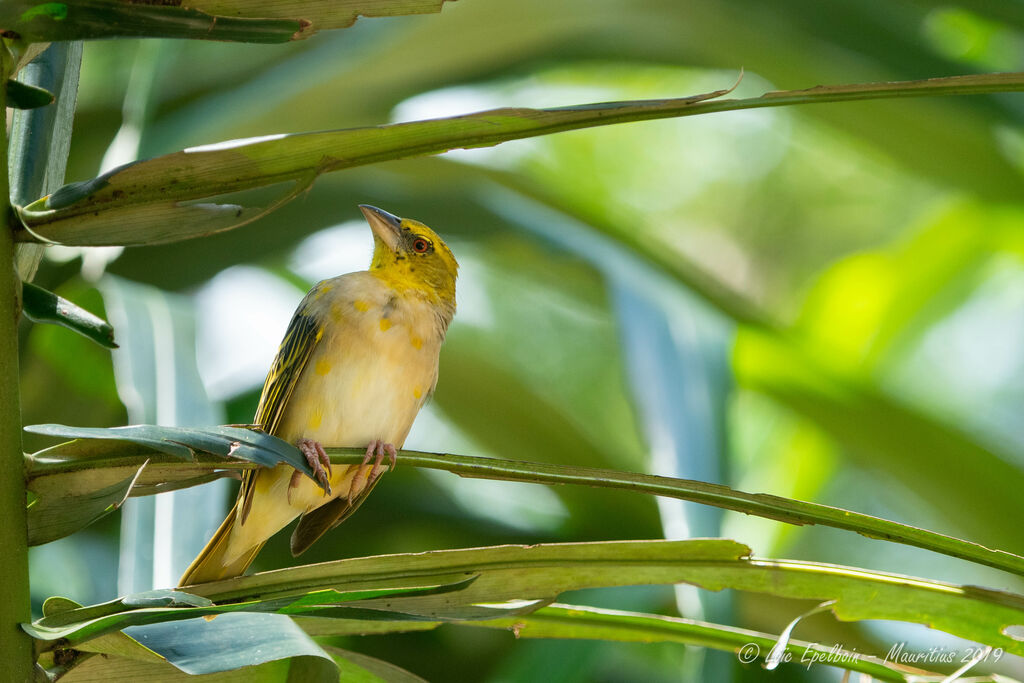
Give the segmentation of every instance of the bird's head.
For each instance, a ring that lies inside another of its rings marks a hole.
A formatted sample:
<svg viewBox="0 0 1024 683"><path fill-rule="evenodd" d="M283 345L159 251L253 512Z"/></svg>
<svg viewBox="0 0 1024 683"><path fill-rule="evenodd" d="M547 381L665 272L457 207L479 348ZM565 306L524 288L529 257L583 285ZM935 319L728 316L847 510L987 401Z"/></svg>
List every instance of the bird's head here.
<svg viewBox="0 0 1024 683"><path fill-rule="evenodd" d="M375 246L370 270L387 281L391 286L400 291L416 291L435 303L454 309L455 301L455 284L457 276L458 264L450 249L436 233L424 224L408 218L400 218L373 206L359 205L373 232Z"/></svg>

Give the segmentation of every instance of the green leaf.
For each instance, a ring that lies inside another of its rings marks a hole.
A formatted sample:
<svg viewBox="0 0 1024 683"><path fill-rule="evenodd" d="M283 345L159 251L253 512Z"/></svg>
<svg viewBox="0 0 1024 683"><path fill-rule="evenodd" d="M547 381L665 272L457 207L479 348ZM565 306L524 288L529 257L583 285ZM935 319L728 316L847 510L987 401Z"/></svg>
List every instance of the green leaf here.
<svg viewBox="0 0 1024 683"><path fill-rule="evenodd" d="M841 620L885 619L918 623L1016 654L1024 654L1024 642L1007 635L1012 626L1024 623L1024 595L841 566L791 560L767 560L752 558L748 547L725 539L701 539L685 541L622 541L474 548L347 559L198 585L189 589L219 602L290 595L331 588L340 591L397 586L415 576L418 581L438 580L456 573L480 576L463 590L440 594L364 600L360 607L390 609L435 619L444 618L466 605L522 600L551 600L564 591L595 587L686 582L710 590L735 589L806 600L836 600L830 609Z"/></svg>
<svg viewBox="0 0 1024 683"><path fill-rule="evenodd" d="M283 659L292 659L292 666L296 665L296 658L302 659L303 680L335 683L338 679L338 670L332 657L325 652L287 616L276 614L239 613L221 615L212 619L200 618L126 628L125 633L141 644L164 657L178 669L192 675L216 673Z"/></svg>
<svg viewBox="0 0 1024 683"><path fill-rule="evenodd" d="M1024 576L1024 557L934 532L839 508L766 494L752 494L735 490L723 485L637 473L628 473L609 470L446 454L400 451L396 463L445 470L465 477L486 478L548 484L575 484L629 490L701 503L797 525L816 524L855 531L867 537L902 543L969 560ZM332 462L349 464L359 462L355 449L328 449Z"/></svg>
<svg viewBox="0 0 1024 683"><path fill-rule="evenodd" d="M94 179L70 184L18 211L24 223L32 230L17 231L16 239L29 242L40 236L66 245L146 244L150 236L140 230L128 236L124 225L112 225L107 214L140 205L167 206L169 202L181 203L288 181L309 183L315 175L380 161L437 153L457 148L484 147L512 140L590 127L713 112L797 104L928 95L1015 91L1024 89L1024 76L1015 73L890 83L819 87L808 90L775 92L751 99L710 101L729 93L730 89L673 99L593 104L545 109L499 109L454 117L374 127L237 140L198 147L123 166ZM184 239L205 233L186 224L160 230L159 240Z"/></svg>
<svg viewBox="0 0 1024 683"><path fill-rule="evenodd" d="M737 653L745 664L764 658L779 639L775 635L690 619L574 605L552 604L525 616L487 621L467 622L459 626L506 629L513 632L516 638L548 638L593 639L624 642L674 642ZM790 640L785 648L795 662L823 663L868 674L875 679L910 683L922 674L919 670L912 673L897 664L859 652L827 647L819 643Z"/></svg>
<svg viewBox="0 0 1024 683"><path fill-rule="evenodd" d="M7 81L7 106L22 110L38 108L53 103L55 99L54 95L45 89L25 84L12 79Z"/></svg>
<svg viewBox="0 0 1024 683"><path fill-rule="evenodd" d="M59 325L78 333L107 348L119 348L114 341L114 330L109 323L65 299L28 281L22 283L23 314L31 320L38 323L47 323Z"/></svg>
<svg viewBox="0 0 1024 683"><path fill-rule="evenodd" d="M396 464L444 470L466 477L549 484L572 484L626 490L696 502L797 525L816 524L854 531L868 537L914 546L993 567L1024 576L1024 557L946 535L844 509L766 494L754 494L735 490L723 485L612 470L449 454L440 454L403 450L397 455ZM32 455L28 470L31 490L36 479L53 478L55 485L72 486L77 477L96 477L107 470L115 478L140 457L150 459L138 483L149 493L202 483L217 470L249 468L247 464L215 461L187 463L125 448L113 449L105 442L69 442ZM353 464L360 462L364 453L359 449L326 448L333 464ZM108 430L89 430L101 434Z"/></svg>
<svg viewBox="0 0 1024 683"><path fill-rule="evenodd" d="M385 600L390 604L400 598L431 596L465 589L475 581L475 576L425 584L410 580L405 585L348 591L322 589L288 596L215 604L205 597L178 590L157 590L131 595L105 603L50 613L30 624L23 624L22 628L38 640L78 644L130 627L175 622L200 618L210 621L222 615L244 612L290 615L304 614L322 617L339 616L377 620L412 618L399 612L387 612L376 603L370 608L363 607L371 601ZM509 610L497 610L506 615Z"/></svg>

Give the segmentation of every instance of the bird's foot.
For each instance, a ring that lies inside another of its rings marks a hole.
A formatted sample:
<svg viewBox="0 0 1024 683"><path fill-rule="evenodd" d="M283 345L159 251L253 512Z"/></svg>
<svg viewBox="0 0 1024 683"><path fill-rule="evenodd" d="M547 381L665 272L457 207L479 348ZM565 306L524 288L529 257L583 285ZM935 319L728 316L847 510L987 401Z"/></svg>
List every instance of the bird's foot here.
<svg viewBox="0 0 1024 683"><path fill-rule="evenodd" d="M328 495L332 494L329 479L333 472L329 458L320 443L314 440L304 438L297 440L296 445L303 454L314 473L315 479ZM303 475L302 471L296 470L289 482L289 496L293 488L297 486Z"/></svg>
<svg viewBox="0 0 1024 683"><path fill-rule="evenodd" d="M384 455L388 455L390 460L390 469L393 470L396 464L397 449L393 444L378 440L373 440L368 446L361 466L352 482L351 489L357 491L373 486L383 473L381 472ZM372 458L373 464L368 476L363 474L363 467L369 464Z"/></svg>

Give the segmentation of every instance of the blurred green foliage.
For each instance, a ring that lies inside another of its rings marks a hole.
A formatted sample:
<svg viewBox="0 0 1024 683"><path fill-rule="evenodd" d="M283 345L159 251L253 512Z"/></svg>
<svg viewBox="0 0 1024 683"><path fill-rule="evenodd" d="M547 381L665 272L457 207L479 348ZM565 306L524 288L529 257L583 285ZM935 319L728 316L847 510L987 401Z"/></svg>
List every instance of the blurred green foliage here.
<svg viewBox="0 0 1024 683"><path fill-rule="evenodd" d="M726 447L672 456L721 462L732 486L856 509L1022 553L1024 361L1024 200L1024 99L1019 95L881 101L730 113L568 133L431 158L386 163L325 176L303 197L245 228L204 239L116 252L52 250L35 281L98 314L105 273L182 294L196 301L199 366L209 392L233 423L250 421L262 378L300 290L319 278L366 266L369 232L349 224L362 202L422 220L443 234L463 264L458 314L445 347L438 393L407 442L413 448L640 470L651 468L651 435L623 360L629 352L609 288L609 261L556 239L557 229L523 207L546 204L570 219L639 241L680 262L696 264L783 326L784 334L730 322L719 310L703 310L729 329L720 343L730 358L730 393L694 398L722 404L723 424L709 424ZM609 0L460 0L434 16L361 20L352 28L282 45L117 41L86 44L67 181L89 179L135 135L140 158L230 138L367 125L464 113L494 106L545 106L676 96L727 87L744 67L739 96L831 83L922 78L994 70L1024 70L1024 7L1018 2L891 0L779 0L648 0L626 4ZM401 471L387 477L357 515L309 551L301 561L489 544L661 537L666 531L656 501L626 493L453 480L451 476ZM697 655L674 645L519 642L508 632L448 627L429 632L339 639L342 647L381 657L431 680L679 680ZM61 328L25 325L22 364L23 421L98 426L124 424L124 377L116 381L109 353ZM727 513L721 534L751 545L758 555L828 561L1021 591L1021 580L993 570L816 527L801 529ZM111 598L118 540L116 524L108 523L32 552L35 603L56 591L85 604ZM951 642L923 629L884 630L816 619L816 628L797 635L882 651L904 639L922 649ZM777 632L806 608L800 603L737 595L732 625ZM668 588L588 591L588 604L676 614L678 597ZM257 560L257 570L294 564L282 533ZM826 668L782 667L785 680L829 680ZM768 673L730 661L725 669L734 680L762 680ZM1021 675L1022 663L1005 657L998 670ZM310 256L310 236L332 247ZM611 259L629 258L627 249L614 246ZM88 570L66 560L89 556ZM656 278L663 270L640 259Z"/></svg>

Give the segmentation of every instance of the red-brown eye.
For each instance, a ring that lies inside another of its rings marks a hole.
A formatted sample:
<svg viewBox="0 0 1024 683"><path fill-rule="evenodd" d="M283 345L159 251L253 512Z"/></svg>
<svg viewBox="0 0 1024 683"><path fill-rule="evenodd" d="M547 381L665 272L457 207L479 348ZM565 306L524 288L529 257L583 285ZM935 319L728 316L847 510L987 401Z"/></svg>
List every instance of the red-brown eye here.
<svg viewBox="0 0 1024 683"><path fill-rule="evenodd" d="M426 253L430 249L431 243L426 239L421 237L414 240L412 244L413 250L418 253Z"/></svg>

